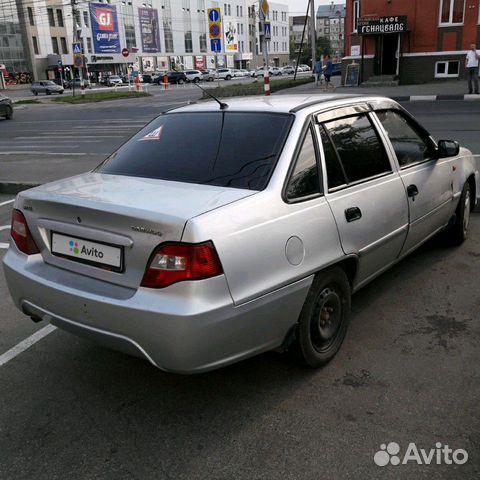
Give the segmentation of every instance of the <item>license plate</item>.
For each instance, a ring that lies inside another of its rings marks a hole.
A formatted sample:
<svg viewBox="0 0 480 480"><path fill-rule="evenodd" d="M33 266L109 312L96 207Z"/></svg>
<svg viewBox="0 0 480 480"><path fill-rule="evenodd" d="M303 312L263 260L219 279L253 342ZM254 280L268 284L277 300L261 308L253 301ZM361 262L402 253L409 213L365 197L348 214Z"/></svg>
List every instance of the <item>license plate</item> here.
<svg viewBox="0 0 480 480"><path fill-rule="evenodd" d="M66 257L79 262L91 264L95 266L108 267L112 267L116 270L121 270L122 266L122 248L107 244L52 232L51 252L56 255Z"/></svg>

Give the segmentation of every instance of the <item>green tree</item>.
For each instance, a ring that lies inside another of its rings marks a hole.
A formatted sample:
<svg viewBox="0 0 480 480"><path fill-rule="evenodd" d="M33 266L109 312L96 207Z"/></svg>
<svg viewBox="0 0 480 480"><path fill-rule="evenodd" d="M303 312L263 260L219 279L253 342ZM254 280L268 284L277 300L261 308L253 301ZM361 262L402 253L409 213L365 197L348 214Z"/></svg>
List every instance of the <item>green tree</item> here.
<svg viewBox="0 0 480 480"><path fill-rule="evenodd" d="M332 54L332 50L330 40L326 37L321 36L316 39L316 58L321 58L321 56L330 55ZM304 39L305 42L303 46L302 51L300 58L299 64L311 64L311 60L312 56L311 50L310 39Z"/></svg>

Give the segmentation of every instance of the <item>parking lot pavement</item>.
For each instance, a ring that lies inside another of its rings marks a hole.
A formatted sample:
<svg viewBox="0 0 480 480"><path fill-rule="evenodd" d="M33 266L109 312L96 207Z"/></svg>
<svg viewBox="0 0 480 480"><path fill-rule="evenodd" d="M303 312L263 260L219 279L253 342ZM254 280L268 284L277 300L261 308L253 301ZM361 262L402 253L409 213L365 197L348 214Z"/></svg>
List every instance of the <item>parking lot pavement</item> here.
<svg viewBox="0 0 480 480"><path fill-rule="evenodd" d="M11 480L67 478L86 479L321 479L469 479L480 478L480 417L477 412L480 395L480 328L478 284L478 263L480 256L480 214L473 214L469 239L463 246L452 249L436 238L353 296L352 322L340 354L325 369L313 371L296 366L287 356L269 353L205 375L179 376L161 373L146 362L115 353L56 329L0 368L1 407L0 412L0 478ZM469 461L462 466L442 464L418 465L413 460L404 465L379 467L372 460L382 444L398 442L402 456L410 442L428 452L439 443L468 451ZM0 275L1 341L3 351L40 328L13 308ZM2 210L2 223L9 213Z"/></svg>

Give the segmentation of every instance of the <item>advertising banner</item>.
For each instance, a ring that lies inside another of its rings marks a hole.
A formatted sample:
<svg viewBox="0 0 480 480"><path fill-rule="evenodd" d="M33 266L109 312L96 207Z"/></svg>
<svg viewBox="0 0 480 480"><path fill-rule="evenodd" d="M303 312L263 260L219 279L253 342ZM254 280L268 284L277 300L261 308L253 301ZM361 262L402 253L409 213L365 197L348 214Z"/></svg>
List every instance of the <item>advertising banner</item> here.
<svg viewBox="0 0 480 480"><path fill-rule="evenodd" d="M389 17L362 17L358 19L358 34L361 35L381 34L400 33L408 31L407 24L407 16L393 16Z"/></svg>
<svg viewBox="0 0 480 480"><path fill-rule="evenodd" d="M205 61L205 57L203 56L195 56L195 69L197 69L202 70L206 68Z"/></svg>
<svg viewBox="0 0 480 480"><path fill-rule="evenodd" d="M238 43L237 28L236 19L229 17L224 17L224 21L225 53L234 53L238 52Z"/></svg>
<svg viewBox="0 0 480 480"><path fill-rule="evenodd" d="M142 49L144 53L157 53L161 52L160 45L158 14L157 9L149 8L138 8L139 16L141 40L142 44Z"/></svg>
<svg viewBox="0 0 480 480"><path fill-rule="evenodd" d="M94 47L95 53L104 54L113 54L120 53L120 38L119 34L116 8L114 5L90 3L90 13Z"/></svg>

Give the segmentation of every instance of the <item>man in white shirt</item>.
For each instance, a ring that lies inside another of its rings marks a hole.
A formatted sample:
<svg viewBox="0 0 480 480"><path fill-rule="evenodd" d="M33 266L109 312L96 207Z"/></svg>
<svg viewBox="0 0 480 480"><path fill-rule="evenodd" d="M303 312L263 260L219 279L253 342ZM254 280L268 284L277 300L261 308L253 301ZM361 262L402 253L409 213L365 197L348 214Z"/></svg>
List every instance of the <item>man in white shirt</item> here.
<svg viewBox="0 0 480 480"><path fill-rule="evenodd" d="M480 56L476 49L476 46L473 42L470 46L470 50L467 52L466 59L466 66L468 74L468 82L469 94L473 94L473 88L474 86L475 94L479 94L479 82L478 78L479 70L479 64Z"/></svg>

